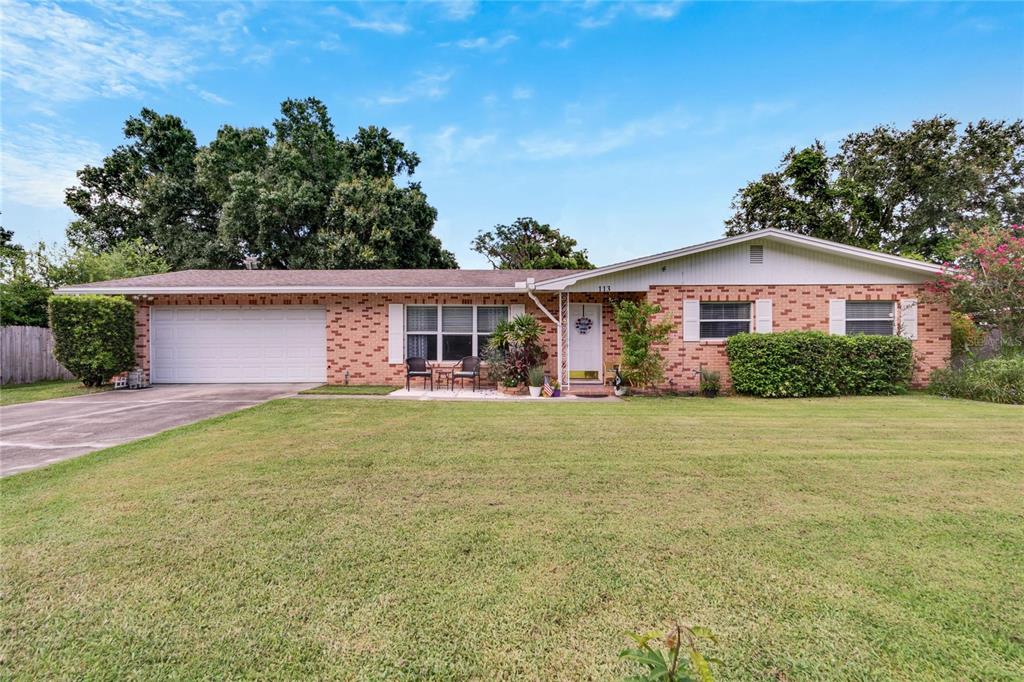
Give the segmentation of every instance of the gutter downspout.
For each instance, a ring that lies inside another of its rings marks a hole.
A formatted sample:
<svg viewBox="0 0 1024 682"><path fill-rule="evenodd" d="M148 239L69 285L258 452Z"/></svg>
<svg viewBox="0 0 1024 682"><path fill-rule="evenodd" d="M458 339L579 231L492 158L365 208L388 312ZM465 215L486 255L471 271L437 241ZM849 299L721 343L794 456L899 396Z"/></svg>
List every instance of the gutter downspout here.
<svg viewBox="0 0 1024 682"><path fill-rule="evenodd" d="M534 293L535 287L535 282L534 278L528 278L526 282L527 294L534 303L550 320L556 324L557 342L557 371L558 381L561 386L566 386L565 377L561 377L562 371L562 339L563 331L561 321L552 314L541 302Z"/></svg>

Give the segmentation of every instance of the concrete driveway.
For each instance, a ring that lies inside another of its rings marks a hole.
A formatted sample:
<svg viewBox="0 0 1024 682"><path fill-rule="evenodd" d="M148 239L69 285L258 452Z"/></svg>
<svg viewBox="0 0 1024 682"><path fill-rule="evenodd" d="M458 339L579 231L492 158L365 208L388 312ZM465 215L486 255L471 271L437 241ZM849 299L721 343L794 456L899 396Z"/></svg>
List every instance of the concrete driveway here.
<svg viewBox="0 0 1024 682"><path fill-rule="evenodd" d="M116 391L0 407L0 476L10 475L158 433L167 429L256 405L269 400L290 395L319 384L193 384L189 385L161 385L138 391Z"/></svg>

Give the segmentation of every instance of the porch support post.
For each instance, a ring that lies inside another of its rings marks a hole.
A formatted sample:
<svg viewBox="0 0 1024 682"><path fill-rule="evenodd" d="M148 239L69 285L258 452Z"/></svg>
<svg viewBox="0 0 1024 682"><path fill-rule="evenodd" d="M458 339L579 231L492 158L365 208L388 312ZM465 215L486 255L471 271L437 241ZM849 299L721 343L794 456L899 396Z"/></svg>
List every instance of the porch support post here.
<svg viewBox="0 0 1024 682"><path fill-rule="evenodd" d="M532 288L527 288L527 293L530 298L537 306L550 320L556 324L557 346L557 368L556 372L559 383L567 388L567 372L563 373L564 366L563 341L565 337L563 333L563 326L565 317L562 309L562 300L563 294L559 291L558 296L559 305L557 318L548 310L536 296ZM528 286L533 283L528 280Z"/></svg>
<svg viewBox="0 0 1024 682"><path fill-rule="evenodd" d="M559 292L559 315L560 321L559 328L558 351L558 360L561 385L567 390L570 388L569 355L569 329L562 330L569 322L569 292Z"/></svg>

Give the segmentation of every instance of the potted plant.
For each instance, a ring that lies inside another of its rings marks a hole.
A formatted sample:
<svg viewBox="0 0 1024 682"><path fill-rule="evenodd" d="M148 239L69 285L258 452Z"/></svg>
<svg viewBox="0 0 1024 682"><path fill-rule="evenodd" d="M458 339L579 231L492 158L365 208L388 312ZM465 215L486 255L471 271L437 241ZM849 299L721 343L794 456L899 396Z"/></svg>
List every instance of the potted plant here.
<svg viewBox="0 0 1024 682"><path fill-rule="evenodd" d="M505 377L497 384L500 391L501 392L507 395L519 395L521 391L519 382L514 377Z"/></svg>
<svg viewBox="0 0 1024 682"><path fill-rule="evenodd" d="M536 398L540 397L545 377L545 369L541 366L534 366L529 369L528 374L528 383L530 396Z"/></svg>
<svg viewBox="0 0 1024 682"><path fill-rule="evenodd" d="M700 392L704 397L711 398L715 398L720 392L721 381L720 372L708 370L701 368L700 373L700 380L699 384Z"/></svg>
<svg viewBox="0 0 1024 682"><path fill-rule="evenodd" d="M552 392L551 397L561 397L560 383L558 381L554 381L551 385Z"/></svg>

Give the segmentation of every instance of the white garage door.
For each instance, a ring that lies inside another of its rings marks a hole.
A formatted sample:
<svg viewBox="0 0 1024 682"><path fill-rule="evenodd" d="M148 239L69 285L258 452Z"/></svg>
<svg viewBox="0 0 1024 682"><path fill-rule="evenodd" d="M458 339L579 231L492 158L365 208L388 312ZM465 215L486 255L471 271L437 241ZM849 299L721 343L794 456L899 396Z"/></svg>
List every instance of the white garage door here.
<svg viewBox="0 0 1024 682"><path fill-rule="evenodd" d="M155 383L249 383L272 382L325 382L327 369L326 350L326 315L325 308L290 306L158 306L151 309L151 380Z"/></svg>

